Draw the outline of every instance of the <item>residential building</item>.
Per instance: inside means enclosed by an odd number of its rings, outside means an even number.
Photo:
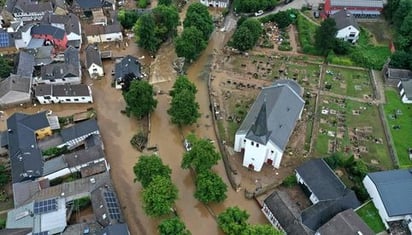
[[[394,221],[406,221],[412,233],[412,217],[411,219],[412,211],[412,169],[400,169],[398,170],[393,170],[369,173],[366,176],[363,180],[363,183],[374,204],[377,209],[382,221],[387,229],[389,227],[388,223]]]
[[[97,123],[98,122],[94,119],[91,119],[77,123],[74,125],[67,128],[62,129],[60,133],[60,134],[62,138],[62,142],[63,143],[58,146],[59,147],[67,146],[70,150],[75,148],[83,144],[89,136],[94,135],[100,135],[100,132]]]
[[[118,42],[123,40],[123,36],[122,29],[120,23],[116,22],[112,24],[103,25],[99,24],[83,25],[85,35],[86,35],[87,40],[88,44],[100,43],[111,42]]]
[[[355,213],[353,209],[348,209],[339,213],[326,223],[318,229],[315,235],[336,235],[337,231],[339,231],[339,235],[352,235],[356,234],[361,235],[373,235],[375,234],[361,218]]]
[[[42,24],[47,24],[62,29],[63,31],[64,29],[67,36],[67,44],[75,48],[80,48],[80,47],[82,43],[82,34],[80,22],[79,18],[74,14],[70,13],[66,15],[50,14],[45,14],[41,21]]]
[[[32,78],[33,76],[34,68],[35,64],[35,60],[34,56],[24,51],[20,51],[18,55],[16,60],[17,64],[16,75],[19,75],[23,77]]]
[[[297,122],[301,117],[305,102],[302,98],[302,89],[294,80],[279,80],[269,87],[263,88],[249,111],[240,127],[236,133],[234,147],[234,151],[239,152],[243,152],[243,166],[247,167],[255,171],[260,171],[264,163],[279,169],[284,151]]]
[[[43,24],[39,24],[41,25],[34,25],[31,29],[31,34],[32,38],[37,39],[44,39],[46,44],[50,43],[56,47],[57,48],[64,50],[67,48],[67,43],[68,41],[67,36],[65,30],[51,25]]]
[[[383,74],[385,79],[385,83],[394,86],[398,86],[399,82],[401,81],[405,81],[412,80],[412,70],[402,69],[389,68],[386,64],[383,69]]]
[[[5,5],[5,9],[10,13],[11,13],[16,20],[29,21],[37,21],[41,19],[46,13],[52,13],[53,11],[53,7],[51,2],[49,1],[27,0],[7,0]]]
[[[116,89],[120,89],[124,88],[128,86],[132,80],[139,80],[143,78],[142,72],[141,69],[141,65],[138,59],[130,55],[128,55],[117,62],[116,61],[114,74],[115,84]]]
[[[101,226],[106,227],[115,224],[120,223],[124,223],[124,218],[122,214],[120,204],[117,198],[116,192],[114,190],[110,185],[106,185],[108,186],[100,187],[91,192],[92,203],[93,211],[95,215],[97,221]]]
[[[11,33],[9,33],[3,29],[0,28],[0,53],[4,55],[8,55],[17,53],[17,49],[15,45],[15,39],[13,38]]]
[[[71,10],[76,14],[81,17],[85,17],[91,14],[87,14],[95,10],[101,9],[108,10],[115,10],[115,4],[113,0],[73,0],[71,6]]]
[[[296,169],[296,177],[298,182],[302,187],[309,198],[313,205],[305,209],[301,214],[302,223],[314,232],[325,223],[331,219],[337,214],[347,209],[355,209],[361,205],[354,192],[345,186],[323,159],[313,159],[304,163]]]
[[[47,65],[53,62],[54,54],[55,52],[53,46],[40,46],[42,47],[35,48],[31,48],[23,49],[24,51],[28,53],[34,57],[34,65],[36,66],[40,66]]]
[[[7,107],[29,103],[31,102],[31,95],[32,93],[31,88],[32,82],[32,78],[13,74],[10,75],[10,76],[0,81],[0,107]]]
[[[116,224],[110,225],[104,228],[99,235],[130,235],[130,233],[128,229],[128,227],[126,223],[118,223]]]
[[[412,103],[412,80],[408,80],[406,81],[399,81],[398,85],[397,86],[399,90],[399,92],[401,99],[402,102],[408,104]]]
[[[229,0],[200,0],[200,4],[201,3],[206,6],[210,7],[227,8],[229,5]]]
[[[54,8],[54,14],[59,15],[67,15],[68,13],[67,5],[65,1],[66,0],[51,0]]]
[[[356,17],[362,17],[367,18],[374,17],[378,17],[381,13],[383,9],[383,0],[325,0],[324,12],[328,15],[332,15],[341,10],[346,10]]]
[[[28,23],[27,23],[21,27],[17,32],[13,34],[15,43],[15,47],[18,49],[25,48],[27,48],[29,44],[32,39],[31,32],[31,28],[32,28],[34,24]]]
[[[99,48],[95,45],[91,45],[89,44],[86,48],[86,67],[91,78],[96,78],[103,77],[104,75],[103,65],[101,55]]]
[[[330,17],[334,19],[336,23],[336,27],[337,31],[336,38],[353,43],[357,42],[359,38],[360,32],[360,28],[357,23],[355,18],[349,11],[341,10],[330,16]]]
[[[39,84],[34,87],[34,95],[40,104],[68,103],[92,103],[93,101],[91,87],[85,84],[78,84],[74,85],[66,84],[61,85],[47,84]]]

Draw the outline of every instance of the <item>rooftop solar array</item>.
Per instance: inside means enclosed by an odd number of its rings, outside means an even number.
[[[8,33],[3,31],[4,32],[0,32],[0,47],[8,47],[9,45],[9,37]]]
[[[48,231],[42,231],[44,232],[33,233],[33,235],[48,235],[49,234]]]
[[[57,201],[54,197],[54,199],[49,199],[41,201],[35,202],[34,205],[34,214],[42,214],[47,213],[53,211],[57,211]]]
[[[107,206],[110,218],[113,219],[120,219],[120,212],[119,205],[115,196],[113,192],[109,191],[105,191],[107,192],[104,192],[104,197],[107,204]]]

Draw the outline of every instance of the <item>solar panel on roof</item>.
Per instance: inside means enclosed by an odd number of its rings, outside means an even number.
[[[118,202],[113,192],[109,191],[105,191],[107,192],[104,192],[104,197],[107,205],[109,216],[112,219],[120,219],[120,210]]]
[[[9,46],[9,36],[7,32],[0,32],[0,47],[5,47]]]
[[[54,197],[54,199],[49,199],[41,201],[35,202],[34,205],[34,214],[42,214],[47,213],[53,211],[57,211],[57,201]]]

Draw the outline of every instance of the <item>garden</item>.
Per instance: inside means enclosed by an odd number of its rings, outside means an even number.
[[[392,88],[388,88],[385,92],[386,98],[386,103],[384,109],[386,120],[388,124],[398,159],[400,168],[407,168],[412,167],[412,161],[410,157],[412,145],[410,139],[411,141],[412,118],[411,105],[402,103],[397,90]]]
[[[369,201],[356,211],[356,212],[369,227],[376,233],[377,233],[381,232],[385,230],[385,226],[382,222],[377,210],[372,202],[373,201]]]

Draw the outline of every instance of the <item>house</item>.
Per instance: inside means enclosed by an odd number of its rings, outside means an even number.
[[[298,182],[313,204],[313,205],[301,212],[302,223],[314,232],[325,223],[331,219],[337,214],[347,209],[355,209],[361,205],[354,192],[345,186],[323,159],[313,159],[304,163],[296,169],[296,177]]]
[[[7,0],[5,7],[6,10],[11,13],[16,20],[29,21],[37,21],[41,19],[46,13],[52,13],[53,11],[53,7],[51,2],[49,1],[27,0]]]
[[[123,40],[123,36],[121,24],[117,22],[114,23],[105,25],[97,24],[83,25],[85,35],[86,35],[87,40],[88,44],[100,43],[109,42],[118,42]]]
[[[114,190],[110,185],[106,185],[108,186],[98,188],[91,192],[92,205],[94,214],[97,221],[101,226],[106,227],[115,224],[120,223],[124,223],[124,218],[122,214],[120,204],[117,198],[116,192]]]
[[[41,24],[38,25],[34,25],[31,29],[31,34],[32,38],[37,39],[43,39],[47,42],[45,43],[50,43],[56,47],[57,48],[64,50],[67,48],[67,43],[68,41],[67,36],[65,30],[51,25]]]
[[[33,201],[29,203],[14,209],[8,212],[7,217],[6,228],[10,229],[23,228],[31,228],[32,230],[30,234],[59,234],[64,231],[67,225],[66,213],[67,213],[66,203],[66,199],[64,198],[49,198],[42,200]]]
[[[382,72],[383,72],[385,83],[390,84],[388,85],[398,86],[399,82],[401,81],[405,81],[412,80],[412,71],[410,70],[404,69],[400,69],[390,68],[386,65],[385,65]]]
[[[88,45],[86,48],[86,67],[88,71],[90,77],[93,78],[103,77],[104,75],[103,65],[99,48],[95,45]]]
[[[68,13],[67,5],[65,1],[66,0],[51,0],[52,2],[53,8],[54,6],[54,11],[53,11],[55,15],[67,15]]]
[[[352,209],[348,209],[339,213],[326,223],[318,229],[315,235],[335,235],[339,230],[339,235],[352,235],[356,234],[369,235],[373,235],[375,234],[355,212]]]
[[[266,198],[263,203],[262,212],[273,226],[279,230],[285,232],[286,234],[290,234],[309,235],[313,233],[302,224],[300,220],[300,214],[297,212],[299,211],[295,203],[291,202],[286,192],[280,190],[276,190]]]
[[[143,76],[141,70],[141,65],[137,58],[134,57],[130,55],[127,55],[127,56],[123,58],[115,64],[115,69],[114,73],[115,85],[116,89],[120,89],[128,87],[128,86],[132,80],[139,80],[143,78]]]
[[[72,4],[71,5],[71,10],[76,14],[81,17],[85,17],[92,14],[89,13],[95,10],[101,9],[108,10],[115,10],[115,5],[114,1],[110,0],[73,0]]]
[[[33,76],[34,68],[35,64],[35,60],[34,56],[24,51],[20,51],[18,55],[16,60],[17,64],[17,68],[15,74],[23,77],[32,78]]]
[[[0,81],[0,107],[11,107],[9,106],[19,105],[31,102],[31,92],[32,78],[13,74],[12,73],[9,77]]]
[[[67,84],[60,85],[48,84],[39,84],[34,87],[34,95],[40,104],[68,103],[93,103],[91,87],[85,84],[77,84],[73,85]]]
[[[63,143],[56,147],[61,147],[66,146],[70,150],[75,148],[83,144],[88,137],[94,135],[100,135],[100,132],[97,123],[98,122],[94,119],[90,119],[85,121],[79,122],[74,125],[67,128],[62,129],[60,133],[60,134],[62,138],[62,142]]]
[[[64,51],[63,58],[63,62],[59,62],[47,64],[41,67],[41,77],[36,77],[35,82],[38,84],[55,84],[59,85],[68,84],[81,84],[81,71],[79,50],[74,48],[70,46]]]
[[[16,112],[7,119],[7,134],[8,138],[7,149],[8,149],[11,166],[12,184],[29,180],[33,180],[42,176],[43,174],[43,159],[41,150],[37,147],[37,141],[53,134],[46,116],[46,112],[42,112],[34,114],[25,114]]]
[[[110,225],[104,228],[98,235],[130,235],[130,233],[128,229],[128,227],[126,223],[118,223],[116,224]]]
[[[247,167],[256,171],[260,171],[264,163],[279,168],[283,153],[286,146],[297,122],[301,116],[305,102],[301,97],[302,89],[294,80],[279,80],[269,87],[263,88],[249,111],[240,127],[237,131],[235,137],[234,151],[239,152],[244,152],[243,166]]]
[[[399,81],[398,85],[397,86],[399,90],[399,92],[401,99],[402,102],[408,104],[412,103],[412,80],[408,80],[406,81]]]
[[[357,23],[355,17],[348,11],[342,10],[337,12],[330,16],[332,18],[335,20],[336,24],[337,31],[336,38],[353,43],[357,42],[359,38],[360,30],[360,28]]]
[[[0,28],[0,53],[4,55],[8,55],[17,53],[17,49],[15,45],[15,39],[13,38],[11,33],[9,33],[3,29]]]
[[[75,48],[80,48],[82,41],[82,34],[80,22],[79,18],[74,14],[70,13],[66,15],[50,14],[45,14],[41,21],[42,24],[50,25],[61,29],[64,30],[67,36],[67,44],[74,47]]]
[[[34,57],[34,65],[37,66],[41,66],[49,64],[53,62],[54,53],[55,53],[53,46],[40,46],[42,47],[34,48],[29,48],[23,49],[24,51],[28,53]]]
[[[229,0],[200,0],[200,4],[201,3],[206,6],[210,7],[227,8],[229,5]]]
[[[409,221],[409,228],[412,229],[412,222],[411,218],[412,212],[412,169],[400,169],[398,170],[393,170],[369,173],[365,177],[363,180],[363,184],[371,198],[386,228],[389,228],[388,223],[394,221],[400,221],[404,220],[407,224]]]
[[[25,48],[27,48],[29,44],[32,39],[31,33],[31,29],[33,26],[33,24],[27,23],[24,25],[15,33],[13,35],[15,43],[15,47],[18,49]]]
[[[341,10],[346,10],[356,17],[368,18],[381,16],[380,15],[383,9],[383,0],[325,0],[325,4],[324,9],[326,15],[332,15]]]

